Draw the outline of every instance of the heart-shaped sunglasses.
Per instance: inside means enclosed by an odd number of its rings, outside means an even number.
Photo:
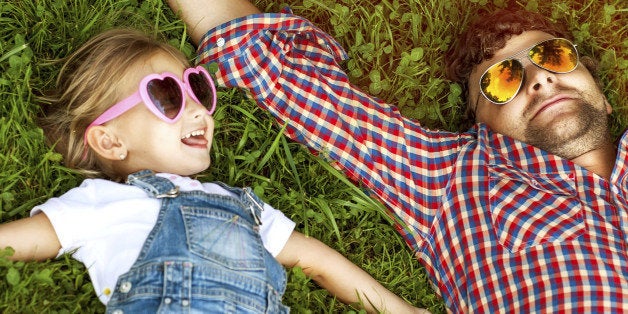
[[[156,116],[168,123],[175,123],[181,116],[185,108],[185,94],[189,95],[193,100],[207,108],[208,114],[213,114],[216,104],[216,89],[214,83],[206,69],[200,65],[196,67],[186,69],[183,74],[183,81],[179,80],[175,74],[169,72],[165,72],[160,74],[149,74],[140,81],[138,90],[133,94],[117,103],[105,111],[88,126],[85,131],[85,145],[87,144],[86,135],[90,128],[97,125],[101,125],[116,118],[137,105],[142,103]]]

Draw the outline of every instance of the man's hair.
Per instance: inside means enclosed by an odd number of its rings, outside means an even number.
[[[497,50],[502,49],[510,38],[526,31],[541,31],[557,37],[573,40],[571,33],[562,25],[551,21],[546,17],[540,14],[519,9],[510,9],[506,8],[484,15],[478,16],[464,31],[446,54],[445,65],[446,74],[449,79],[460,84],[463,88],[466,106],[466,122],[473,123],[475,119],[474,114],[469,105],[468,84],[474,82],[469,82],[469,77],[474,68],[483,61],[492,58]],[[597,80],[597,63],[589,58],[581,58],[581,63],[585,65]]]
[[[179,61],[185,66],[189,66],[189,62],[181,52],[168,44],[152,38],[138,31],[126,29],[113,29],[97,35],[89,40],[67,58],[58,76],[55,89],[40,98],[44,106],[43,115],[39,121],[49,145],[54,145],[56,151],[62,154],[65,166],[76,170],[88,177],[104,177],[114,180],[120,179],[113,169],[99,159],[84,141],[84,134],[88,125],[107,109],[128,95],[120,95],[119,91],[126,75],[137,65],[146,61],[157,53],[164,53]]]

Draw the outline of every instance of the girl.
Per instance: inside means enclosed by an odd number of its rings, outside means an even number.
[[[34,208],[30,217],[0,225],[0,249],[9,246],[15,250],[14,260],[44,260],[68,252],[87,267],[97,295],[111,313],[134,312],[261,312],[280,313],[289,311],[280,301],[287,281],[280,263],[289,267],[300,266],[309,276],[344,302],[360,302],[369,311],[420,312],[386,289],[366,273],[323,243],[294,231],[295,224],[277,210],[264,203],[247,188],[233,188],[220,183],[203,183],[187,177],[205,170],[210,166],[209,150],[212,144],[216,95],[212,79],[203,67],[191,68],[182,52],[134,31],[111,30],[94,37],[68,58],[58,77],[58,91],[47,98],[51,103],[42,122],[47,138],[64,157],[65,165],[80,171],[89,177],[79,186]]]

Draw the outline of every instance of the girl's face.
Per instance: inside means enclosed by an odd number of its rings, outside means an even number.
[[[170,124],[157,117],[145,105],[138,105],[108,123],[110,127],[114,128],[119,139],[126,149],[126,157],[118,164],[120,172],[126,175],[144,169],[187,176],[200,172],[208,168],[210,164],[210,158],[209,154],[212,144],[214,125],[214,120],[205,107],[193,100],[190,96],[185,94],[185,108],[180,119],[174,123]],[[131,68],[120,86],[121,99],[126,97],[136,92],[140,81],[147,75],[155,73],[171,72],[177,75],[180,80],[186,67],[178,61],[165,53],[157,53],[146,61]]]

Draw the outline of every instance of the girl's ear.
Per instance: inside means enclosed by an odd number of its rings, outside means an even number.
[[[122,156],[126,156],[126,147],[115,134],[111,129],[105,126],[92,126],[87,133],[87,141],[89,146],[101,157],[110,160],[123,160]]]

